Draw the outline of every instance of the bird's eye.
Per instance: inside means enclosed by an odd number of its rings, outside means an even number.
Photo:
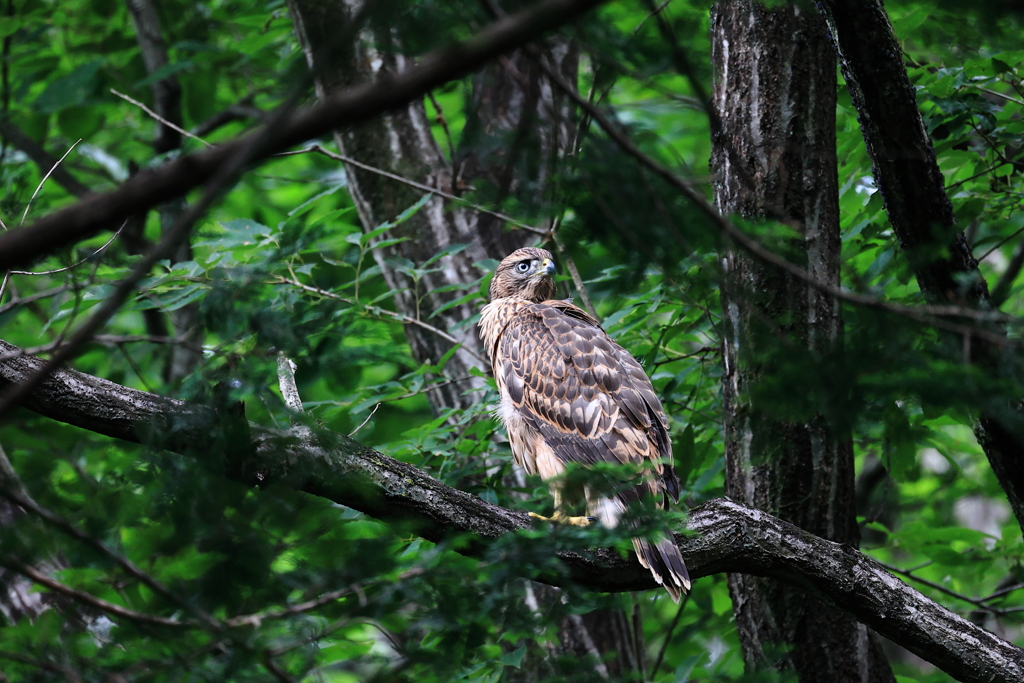
[[[530,269],[530,265],[528,261],[524,261],[516,264],[516,270],[521,273],[527,273]]]

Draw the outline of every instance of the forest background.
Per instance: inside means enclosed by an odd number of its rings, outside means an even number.
[[[1021,681],[1023,672],[1024,423],[1019,274],[1024,263],[1024,94],[1020,3],[880,2],[508,2],[178,2],[174,0],[6,0],[0,7],[0,219],[0,390],[0,671],[4,680],[280,680]],[[671,524],[697,581],[678,606],[634,563],[626,533],[530,524],[523,510],[550,511],[546,486],[513,470],[508,446],[490,411],[496,396],[474,327],[494,265],[526,243],[548,247],[560,262],[559,292],[596,313],[608,333],[643,362],[668,412],[684,504],[664,516],[641,510],[640,523]]]

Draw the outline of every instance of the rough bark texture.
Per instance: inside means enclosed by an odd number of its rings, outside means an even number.
[[[475,556],[493,540],[532,524],[526,513],[499,507],[440,483],[414,467],[367,448],[347,437],[299,426],[283,431],[246,423],[244,440],[237,425],[208,409],[133,389],[63,368],[30,395],[24,407],[50,418],[135,443],[143,442],[224,463],[226,477],[250,486],[282,485],[335,501],[386,521],[402,520],[403,534],[412,527],[422,537],[436,542],[453,534],[473,534],[479,541],[459,549]],[[1024,679],[1024,651],[926,598],[849,545],[827,541],[774,516],[719,498],[692,509],[685,534],[675,536],[694,578],[725,572],[770,576],[825,600],[963,682],[1017,682]],[[652,578],[639,563],[610,549],[561,553],[565,574],[532,577],[558,586],[571,580],[599,591],[658,590]],[[0,390],[41,368],[43,360],[19,355],[18,349],[0,340]]]
[[[35,591],[32,582],[6,567],[0,567],[0,614],[6,619],[6,623],[12,625],[25,618],[33,620],[49,608],[53,598],[52,594]],[[0,532],[14,525],[25,513],[22,509],[0,496]],[[19,488],[20,481],[0,445],[0,487],[15,489]],[[51,571],[57,567],[46,567]]]
[[[474,73],[466,123],[455,158],[447,159],[432,134],[424,103],[416,100],[366,124],[337,131],[334,138],[341,153],[365,164],[459,196],[470,188],[487,188],[492,202],[510,196],[544,195],[555,163],[569,144],[572,127],[568,104],[521,49]],[[436,411],[470,408],[479,402],[484,379],[470,375],[470,368],[489,373],[475,326],[465,324],[477,311],[478,303],[456,305],[434,315],[444,305],[471,292],[483,272],[473,264],[486,259],[499,259],[537,239],[534,234],[504,230],[500,220],[435,196],[414,216],[378,239],[405,237],[409,240],[373,252],[394,297],[395,309],[409,317],[427,320],[458,338],[462,345],[443,370],[448,378],[464,379],[432,391],[429,396]],[[361,0],[324,4],[311,0],[289,0],[293,21],[322,97],[362,81],[379,82],[407,69],[409,64],[387,23],[378,25],[372,12],[353,45],[337,45],[337,36],[361,10]],[[604,674],[617,679],[636,661],[635,640],[603,625],[622,619],[622,615],[595,612],[572,619],[559,631],[560,646],[546,655],[587,654],[604,661]],[[347,183],[366,231],[391,220],[418,201],[424,192],[355,166],[346,165]],[[450,343],[411,323],[404,326],[414,358],[433,365],[451,349]],[[568,40],[555,38],[548,41],[550,62],[573,83],[576,79],[577,53]],[[444,257],[417,282],[394,266],[397,260],[419,267],[447,246],[466,243],[464,251]],[[547,657],[529,657],[517,674],[525,681],[552,675]],[[562,598],[555,589],[528,586],[528,596],[540,609]]]
[[[861,125],[875,180],[884,200],[887,215],[915,273],[920,288],[932,303],[948,303],[984,309],[991,308],[987,286],[962,232],[958,231],[932,145],[916,105],[916,94],[903,65],[901,49],[880,0],[820,0],[817,5],[827,24]],[[1024,527],[1024,417],[1019,400],[1011,403],[997,399],[983,409],[974,430],[1020,524]],[[973,360],[995,376],[1023,376],[1022,361],[979,341],[972,346]],[[965,340],[958,340],[958,349],[966,345]]]
[[[712,56],[716,71],[714,106],[720,121],[712,153],[716,202],[722,213],[785,222],[801,230],[804,240],[793,246],[794,258],[806,261],[806,269],[820,281],[838,286],[840,249],[835,141],[835,62],[821,18],[792,5],[769,8],[747,0],[724,0],[715,6],[712,17]],[[806,422],[781,421],[751,399],[746,390],[761,375],[776,371],[766,353],[783,338],[794,356],[826,351],[840,340],[842,326],[838,302],[776,268],[735,250],[726,255],[727,282],[723,288],[723,307],[726,313],[723,387],[728,494],[731,498],[778,516],[818,536],[855,547],[859,541],[855,518],[852,444],[848,435],[834,433],[820,415]],[[778,580],[730,573],[729,584],[745,659],[749,667],[771,666],[796,672],[800,681],[893,681],[893,676],[873,634],[855,619]]]
[[[341,152],[361,162],[458,196],[471,187],[493,187],[498,197],[527,190],[543,192],[551,172],[551,164],[567,143],[571,126],[567,107],[520,49],[475,73],[460,154],[448,161],[433,137],[423,101],[417,100],[363,125],[339,130],[334,137]],[[412,317],[427,319],[441,306],[470,292],[466,286],[485,274],[473,264],[485,259],[498,259],[536,239],[531,233],[503,230],[500,221],[435,196],[412,218],[379,238],[408,237],[408,241],[373,252],[391,290],[395,291],[395,309]],[[359,0],[331,3],[291,0],[289,4],[298,34],[316,77],[320,97],[363,81],[380,81],[405,70],[410,64],[386,25],[378,26],[372,13],[354,45],[336,45],[340,27],[348,25],[363,3]],[[366,231],[394,218],[421,198],[424,192],[349,164],[346,168],[349,188]],[[474,327],[460,324],[476,313],[476,303],[451,307],[431,319],[432,323],[448,331],[479,356],[484,355]],[[436,409],[467,408],[478,401],[478,394],[465,395],[467,390],[484,386],[478,377],[433,390],[429,396]],[[435,364],[451,347],[450,343],[408,323],[405,331],[416,360]],[[394,267],[395,258],[419,267],[447,246],[468,244],[463,252],[442,258],[418,283]],[[449,377],[468,377],[471,366],[486,372],[479,359],[460,349],[444,369]],[[575,80],[576,54],[566,41],[557,41],[556,59],[565,74]]]

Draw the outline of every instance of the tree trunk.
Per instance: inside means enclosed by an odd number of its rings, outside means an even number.
[[[447,159],[433,137],[424,103],[416,102],[375,119],[372,123],[336,132],[335,140],[341,153],[364,164],[458,196],[475,187],[495,203],[512,196],[529,206],[548,191],[555,164],[566,151],[574,129],[567,100],[550,83],[522,49],[474,74],[466,125],[453,159]],[[432,315],[445,304],[468,293],[466,286],[485,274],[473,263],[500,258],[537,239],[529,232],[504,230],[501,220],[434,195],[416,215],[379,238],[410,237],[405,242],[373,251],[400,313],[425,320],[458,338],[463,344],[443,369],[447,378],[466,379],[431,391],[430,398],[436,411],[468,409],[478,402],[483,380],[469,375],[470,367],[489,373],[475,326],[461,324],[476,313],[477,304],[458,305]],[[359,10],[359,1],[319,3],[308,0],[288,0],[296,30],[316,79],[318,95],[401,71],[409,62],[384,24],[378,26],[371,12],[354,45],[338,45],[337,38]],[[617,680],[636,665],[643,653],[627,629],[608,628],[609,624],[630,623],[623,613],[596,612],[567,618],[560,629],[558,647],[534,651],[516,675],[521,680],[539,680],[556,674],[549,659],[563,655],[591,656],[604,661],[597,669],[600,675]],[[352,164],[346,164],[347,181],[364,229],[371,230],[415,204],[425,192]],[[452,345],[424,328],[407,324],[405,329],[414,357],[422,363],[437,363]],[[576,83],[578,53],[568,40],[556,38],[547,41],[549,60],[569,82]],[[464,251],[441,258],[438,269],[416,281],[393,266],[399,260],[419,267],[447,246],[466,243]],[[562,599],[558,588],[527,585],[527,605],[540,610]]]
[[[712,158],[717,206],[724,213],[788,223],[801,231],[804,239],[791,246],[792,257],[805,260],[807,269],[821,281],[838,286],[840,249],[835,128],[835,62],[821,18],[790,4],[769,9],[748,0],[724,0],[715,6],[712,17],[712,58],[716,73],[713,101],[722,123],[714,136]],[[824,353],[840,343],[842,325],[838,303],[775,268],[733,251],[727,254],[722,306],[726,314],[723,386],[728,496],[780,517],[826,539],[856,546],[859,540],[855,516],[852,444],[848,434],[835,432],[820,414],[801,422],[782,420],[747,393],[761,375],[770,375],[779,368],[769,351],[783,338],[791,356]],[[766,666],[795,671],[800,681],[893,681],[875,636],[852,617],[775,580],[730,573],[729,584],[745,659],[751,669]]]
[[[432,135],[424,103],[415,102],[364,125],[336,132],[335,139],[342,153],[363,163],[457,196],[472,187],[490,187],[498,198],[514,194],[543,194],[555,160],[563,152],[571,130],[568,106],[520,50],[479,71],[474,77],[463,140],[455,159],[447,160]],[[397,311],[424,319],[450,301],[462,296],[469,290],[439,291],[447,287],[465,287],[485,274],[472,264],[485,259],[499,259],[537,238],[526,231],[503,231],[500,221],[434,195],[416,215],[380,238],[410,237],[408,241],[373,252],[392,291]],[[290,7],[298,35],[317,78],[318,95],[403,70],[409,62],[384,25],[378,26],[371,12],[354,45],[336,45],[339,27],[348,25],[360,2],[323,3],[291,0]],[[399,214],[422,198],[424,192],[360,167],[346,164],[349,187],[364,228],[370,230]],[[430,320],[460,340],[463,345],[445,368],[451,378],[467,377],[470,367],[482,368],[482,349],[474,326],[455,327],[476,313],[475,303],[451,307]],[[449,342],[418,326],[406,325],[406,333],[415,359],[435,364],[452,346]],[[477,377],[431,391],[430,398],[436,410],[470,407],[478,400],[465,392],[484,385]],[[456,244],[468,244],[463,252],[441,258],[438,271],[426,274],[418,282],[394,268],[394,260],[404,260],[417,267],[446,247]],[[556,63],[571,81],[575,81],[577,54],[564,40],[553,50]]]
[[[827,24],[860,122],[876,183],[884,199],[887,216],[914,271],[920,289],[931,303],[957,305],[986,310],[991,308],[988,289],[963,233],[958,230],[935,154],[916,103],[916,95],[901,59],[902,51],[880,0],[822,0],[817,4]],[[983,407],[974,431],[1005,493],[1019,524],[1024,528],[1024,414],[1019,400],[1008,401],[998,396]],[[958,350],[972,348],[971,360],[996,376],[1021,378],[1024,374],[1020,358],[981,341],[969,345],[969,339],[950,340]]]
[[[203,336],[199,323],[199,304],[193,303],[178,308],[169,314],[174,335],[184,337],[182,344],[171,344],[163,375],[166,382],[176,382],[188,375],[201,361],[201,354],[195,349],[202,344]],[[155,111],[164,120],[156,123],[157,132],[152,151],[158,156],[180,150],[183,136],[174,126],[181,128],[183,124],[181,105],[182,89],[176,76],[168,75],[152,83],[151,88]],[[163,38],[158,12],[150,0],[126,0],[135,28],[140,50],[147,72],[151,76],[167,66],[169,62],[166,43]],[[162,232],[169,231],[185,211],[185,199],[177,198],[160,205],[158,209]],[[192,257],[191,244],[185,240],[177,249],[171,262],[189,261]],[[141,238],[145,225],[145,215],[135,222],[136,239]],[[159,330],[149,329],[151,334]]]

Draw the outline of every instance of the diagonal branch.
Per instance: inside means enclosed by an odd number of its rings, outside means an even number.
[[[427,540],[438,541],[458,533],[475,538],[459,551],[478,557],[493,540],[531,525],[525,512],[503,508],[442,484],[416,468],[368,448],[344,436],[299,426],[283,431],[248,424],[251,441],[242,449],[219,447],[230,427],[211,409],[128,388],[61,367],[26,398],[25,407],[51,418],[123,440],[148,443],[201,457],[224,459],[226,477],[250,486],[282,485],[326,498],[387,521],[399,520]],[[769,576],[801,588],[847,612],[877,631],[964,682],[1024,680],[1024,651],[937,604],[887,572],[878,562],[848,546],[829,542],[764,513],[719,498],[692,509],[687,527],[692,536],[675,536],[695,578],[725,571]],[[559,554],[565,572],[532,577],[555,585],[574,582],[601,592],[654,589],[652,577],[633,557],[625,558],[608,549]],[[0,341],[0,353],[11,358],[0,363],[0,390],[35,373],[44,361],[17,353],[18,348]]]
[[[251,162],[256,163],[273,154],[336,129],[365,121],[417,98],[449,81],[469,74],[485,62],[534,39],[600,4],[603,0],[546,0],[503,20],[495,22],[467,41],[428,54],[418,60],[418,64],[395,76],[338,92],[317,105],[292,114]],[[0,270],[25,265],[60,248],[88,237],[112,224],[118,224],[130,216],[185,193],[207,182],[224,162],[250,145],[256,132],[217,147],[184,157],[159,168],[142,172],[111,192],[90,196],[71,206],[48,215],[29,226],[0,236]]]
[[[27,155],[38,167],[41,173],[51,170],[53,179],[73,195],[81,197],[89,193],[89,188],[82,183],[63,166],[56,166],[57,159],[51,155],[37,142],[8,120],[0,119],[0,136]]]
[[[826,22],[856,110],[878,188],[884,200],[887,215],[921,289],[930,302],[953,303],[985,312],[994,310],[987,286],[963,232],[959,231],[933,147],[916,103],[916,91],[905,70],[900,46],[881,0],[818,0],[818,8]],[[1020,400],[1009,401],[997,396],[979,408],[974,431],[1019,523],[1024,528],[1024,435]],[[970,360],[992,376],[1021,378],[1024,374],[1019,353],[1008,353],[1002,343],[978,344]],[[1005,335],[1005,328],[995,323],[981,340]]]

